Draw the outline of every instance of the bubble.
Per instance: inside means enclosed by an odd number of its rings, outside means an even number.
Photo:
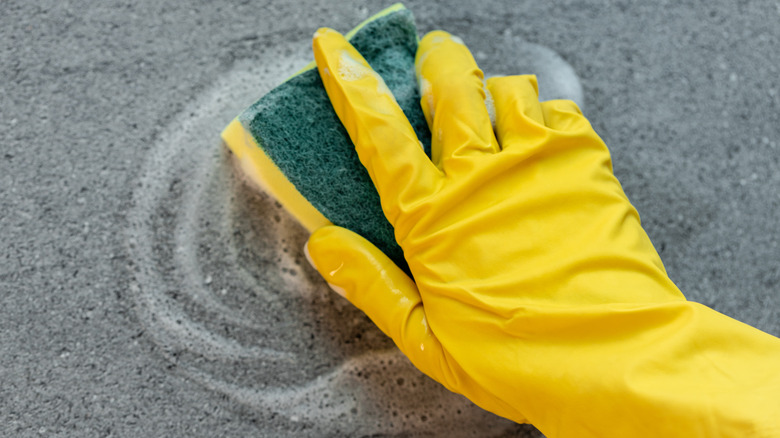
[[[342,79],[348,81],[355,81],[361,79],[366,76],[372,75],[376,75],[371,69],[358,60],[355,59],[347,50],[343,50],[339,58],[339,74]]]
[[[491,93],[488,87],[485,79],[483,79],[483,90],[485,97],[484,101],[488,114],[492,126],[495,131],[496,128],[496,115],[495,102]]]
[[[433,92],[432,87],[429,81],[421,76],[418,76],[418,84],[419,90],[423,100],[427,106],[430,119],[433,120],[435,113],[435,104]]]

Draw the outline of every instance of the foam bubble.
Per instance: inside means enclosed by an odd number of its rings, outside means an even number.
[[[323,27],[324,28],[319,28],[313,35],[313,39],[316,39],[322,37],[327,34],[332,33],[338,33],[334,30],[329,28]]]
[[[396,102],[395,98],[391,91],[381,77],[377,75],[378,82],[377,85],[377,93],[390,99],[391,101]]]
[[[329,288],[334,292],[341,296],[342,297],[346,298],[346,291],[343,287],[337,286],[331,283],[328,283]]]
[[[433,120],[435,113],[435,104],[433,90],[431,85],[429,81],[423,77],[419,75],[418,80],[420,93],[424,102],[427,106],[428,112],[431,120]]]
[[[487,86],[486,79],[483,78],[483,89],[485,96],[484,102],[494,131],[496,127],[496,114],[495,103],[492,94]]]
[[[429,52],[425,52],[418,55],[415,62],[415,71],[418,82],[418,89],[422,89],[420,82],[422,78],[422,74],[421,72],[423,63],[426,61],[429,54]]]
[[[376,75],[371,69],[358,60],[352,57],[348,50],[343,50],[339,57],[339,62],[338,71],[341,78],[347,81],[355,81],[370,75]]]

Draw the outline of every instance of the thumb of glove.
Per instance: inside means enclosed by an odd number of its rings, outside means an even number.
[[[327,226],[314,231],[305,247],[306,255],[310,262],[326,280],[331,288],[364,312],[386,335],[390,336],[398,347],[418,369],[448,387],[452,377],[448,375],[451,371],[441,345],[428,325],[422,300],[415,283],[383,253],[366,239],[347,229],[335,226]]]

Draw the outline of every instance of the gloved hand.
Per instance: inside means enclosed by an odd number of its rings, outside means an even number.
[[[429,33],[420,43],[416,59],[423,109],[432,132],[432,160],[425,155],[412,129],[381,78],[337,31],[322,28],[314,37],[314,55],[326,89],[380,195],[382,206],[408,261],[414,281],[367,241],[347,230],[332,226],[315,231],[306,246],[310,259],[329,284],[367,314],[424,373],[490,411],[519,422],[531,422],[549,437],[780,436],[780,340],[684,298],[668,276],[637,215],[612,172],[609,151],[572,101],[539,102],[534,76],[483,77],[468,49],[456,38],[444,32]],[[495,127],[490,122],[491,95],[495,110]]]

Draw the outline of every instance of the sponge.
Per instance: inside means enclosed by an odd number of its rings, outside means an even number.
[[[222,134],[223,140],[238,159],[245,174],[259,186],[274,197],[310,232],[330,223],[352,230],[370,241],[391,258],[402,269],[409,272],[402,250],[395,241],[393,230],[382,212],[378,195],[367,172],[358,159],[354,146],[332,107],[314,64],[310,63],[307,67],[258,100],[229,124]],[[418,42],[418,36],[412,13],[399,3],[368,19],[346,36],[372,67],[384,80],[412,125],[426,152],[430,157],[430,132],[419,104],[420,98],[414,71],[414,60]]]

